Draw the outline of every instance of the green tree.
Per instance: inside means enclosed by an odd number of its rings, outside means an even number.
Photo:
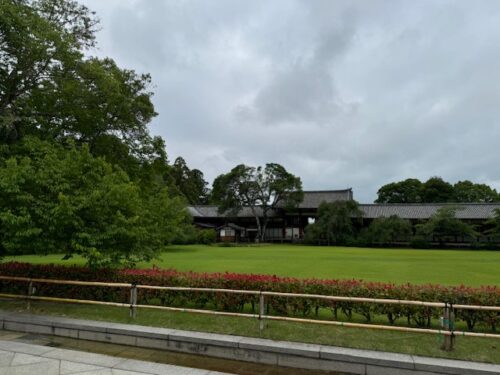
[[[448,239],[454,240],[458,237],[463,237],[470,241],[473,241],[477,238],[478,234],[472,226],[456,218],[456,211],[460,209],[460,207],[454,206],[446,206],[440,208],[426,223],[417,225],[417,235],[429,241],[437,240],[442,247]]]
[[[453,195],[454,193],[453,186],[449,183],[445,181],[440,177],[430,177],[422,186],[422,202],[427,203],[442,203],[449,202],[453,201]]]
[[[493,217],[486,222],[486,223],[489,227],[489,229],[484,233],[487,235],[493,237],[494,241],[499,241],[500,239],[500,209],[496,209],[495,208]]]
[[[245,207],[249,208],[256,220],[258,231],[258,236],[261,241],[265,240],[265,233],[270,212],[278,207],[288,209],[295,207],[303,200],[302,184],[300,178],[290,173],[281,165],[274,163],[269,163],[262,167],[252,167],[241,164],[232,169],[229,173],[218,176],[213,182],[212,199],[219,207],[219,212],[224,213],[236,214]]]
[[[378,197],[375,202],[378,203],[418,203],[422,201],[422,183],[418,179],[414,179],[410,178],[403,181],[391,183],[385,185],[380,188],[377,193]]]
[[[67,255],[81,254],[92,267],[136,262],[153,258],[162,246],[173,241],[183,233],[183,228],[191,228],[190,219],[182,199],[170,198],[166,189],[159,190],[156,195],[143,195],[140,187],[129,179],[125,172],[113,167],[103,159],[92,156],[87,147],[78,148],[73,145],[66,147],[32,137],[27,137],[22,141],[17,143],[10,152],[16,156],[8,156],[0,165],[0,246],[9,254],[31,253],[42,254],[57,252]]]
[[[353,221],[357,218],[361,218],[362,213],[357,202],[353,200],[349,201],[338,201],[329,203],[325,202],[321,203],[317,212],[317,218],[314,224],[311,224],[306,227],[305,241],[311,243],[325,242],[329,245],[334,244],[346,244],[355,238],[355,227]]]
[[[152,94],[148,89],[152,80],[148,74],[137,75],[133,70],[121,69],[109,58],[100,59],[85,56],[95,43],[95,33],[98,22],[94,14],[85,7],[72,0],[3,0],[0,5],[0,141],[11,143],[20,140],[24,134],[36,135],[44,139],[64,140],[69,137],[81,144],[87,143],[93,155],[104,156],[133,175],[137,163],[149,162],[157,157],[156,141],[148,133],[147,125],[156,114],[151,99]],[[121,142],[127,147],[119,147]]]
[[[496,202],[500,200],[500,198],[496,190],[485,184],[477,184],[472,182],[468,180],[458,182],[453,186],[454,194],[453,192],[454,201],[457,202],[471,203],[478,202]]]
[[[82,59],[82,51],[94,45],[97,20],[88,9],[74,1],[58,0],[40,0],[36,1],[20,0],[3,0],[0,4],[0,78],[0,107],[2,136],[6,140],[12,140],[19,139],[24,132],[23,126],[31,121],[31,110],[26,104],[31,98],[33,91],[49,82],[53,79],[53,73],[68,65],[73,66]]]
[[[402,219],[396,215],[393,215],[389,217],[383,217],[374,219],[363,233],[363,237],[366,242],[370,244],[392,244],[398,241],[402,241],[406,242],[409,241],[412,235],[412,228],[411,224],[408,220]]]
[[[190,204],[206,204],[208,201],[208,191],[207,187],[208,183],[204,179],[203,173],[197,169],[190,170],[185,161],[182,157],[178,157],[172,166],[171,173],[174,179],[176,185]]]

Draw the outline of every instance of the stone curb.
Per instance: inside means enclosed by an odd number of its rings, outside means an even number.
[[[165,364],[130,359],[126,359],[100,354],[91,353],[65,349],[56,349],[51,347],[0,340],[0,350],[9,353],[18,353],[53,360],[63,361],[70,364],[80,364],[97,367],[96,374],[107,369],[111,369],[122,370],[127,372],[132,371],[137,374],[152,375],[161,375],[165,374],[180,375],[224,375],[225,373],[190,368]],[[17,373],[14,368],[11,373]],[[88,371],[93,373],[93,369]],[[77,371],[70,373],[77,373]]]
[[[403,354],[299,343],[217,334],[95,321],[72,319],[59,317],[5,312],[0,311],[0,329],[22,332],[36,333],[148,348],[182,352],[235,360],[306,369],[333,371],[362,375],[393,374],[411,374],[426,375],[437,374],[460,375],[500,375],[500,365],[415,356]]]

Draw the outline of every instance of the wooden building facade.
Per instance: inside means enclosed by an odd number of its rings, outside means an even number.
[[[303,200],[295,210],[287,211],[281,208],[277,208],[269,214],[269,220],[266,231],[266,241],[273,242],[299,242],[303,240],[305,227],[315,221],[319,205],[323,202],[329,202],[353,200],[353,189],[344,189],[342,190],[314,191],[305,191]],[[359,207],[362,212],[361,226],[368,226],[374,219],[395,215],[403,219],[407,219],[413,224],[425,222],[443,206],[457,206],[456,217],[479,227],[484,227],[486,221],[494,216],[495,210],[500,208],[500,203],[428,203],[413,203],[411,204],[360,204]],[[187,208],[193,217],[194,223],[201,228],[212,228],[217,231],[218,241],[243,242],[254,242],[257,236],[257,228],[256,221],[249,207],[244,207],[237,215],[219,214],[217,206],[209,205],[202,206],[191,206]]]

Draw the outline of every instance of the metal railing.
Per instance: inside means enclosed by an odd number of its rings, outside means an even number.
[[[31,301],[41,301],[71,303],[123,307],[128,307],[130,311],[130,317],[135,319],[138,308],[224,316],[241,317],[258,319],[260,331],[264,329],[264,321],[284,321],[301,323],[331,325],[335,326],[406,332],[433,334],[442,335],[444,339],[442,350],[452,350],[456,336],[462,336],[492,338],[500,339],[500,334],[460,331],[455,329],[455,310],[474,310],[500,312],[500,306],[467,305],[442,302],[431,302],[412,300],[384,299],[356,297],[318,295],[250,290],[243,290],[212,288],[155,286],[138,284],[77,281],[4,276],[0,276],[0,280],[27,282],[27,294],[23,295],[0,293],[0,298],[25,299],[29,310]],[[348,322],[278,316],[265,314],[265,307],[266,297],[307,298],[343,302],[385,304],[443,308],[443,329],[419,328]],[[253,295],[259,298],[259,313],[241,313],[199,309],[137,304],[138,289],[151,290],[219,293]],[[129,303],[110,302],[91,300],[69,299],[57,297],[34,296],[33,283],[59,284],[64,285],[97,286],[116,288],[129,288]]]

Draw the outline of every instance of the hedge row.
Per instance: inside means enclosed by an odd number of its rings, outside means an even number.
[[[49,265],[36,265],[12,262],[0,264],[0,275],[41,278],[93,281],[136,283],[148,285],[260,290],[282,292],[344,296],[430,301],[462,304],[500,306],[500,286],[469,287],[464,285],[449,287],[431,284],[424,285],[381,283],[356,280],[336,280],[302,279],[264,275],[225,273],[205,273],[183,272],[153,268],[144,270],[130,269],[106,269],[95,272],[85,267]],[[321,309],[329,309],[335,319],[342,318],[353,319],[355,315],[362,316],[368,323],[376,316],[384,315],[391,325],[405,319],[407,324],[421,327],[430,326],[432,318],[439,318],[442,314],[442,308],[329,301],[307,298],[266,297],[266,309],[268,314],[296,316],[317,316]],[[258,296],[221,293],[179,292],[147,290],[140,290],[137,303],[216,309],[226,311],[243,311],[245,307],[256,311],[258,303]],[[83,299],[94,299],[104,301],[128,302],[129,288],[87,287],[37,283],[36,295]],[[496,331],[500,321],[500,313],[483,311],[456,310],[457,321],[465,322],[467,329],[472,331],[479,325],[484,330]],[[6,281],[0,281],[0,293],[26,294],[26,283]]]

